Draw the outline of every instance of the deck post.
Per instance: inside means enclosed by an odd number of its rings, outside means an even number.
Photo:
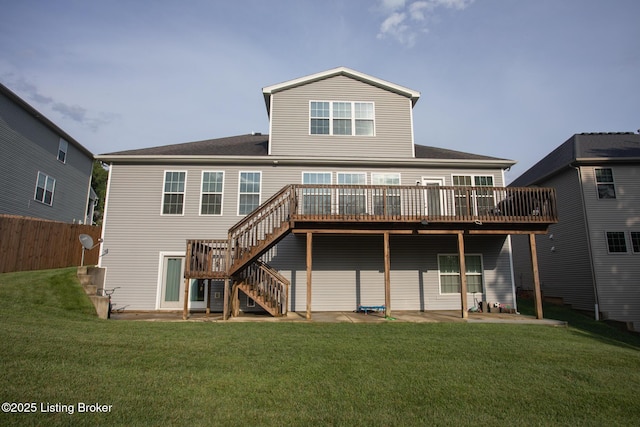
[[[207,279],[206,282],[207,282],[207,286],[206,290],[205,295],[207,299],[206,304],[206,317],[208,318],[210,315],[210,305],[211,297],[210,299],[212,288],[213,288],[212,281],[211,279]]]
[[[229,292],[229,278],[225,277],[224,281],[223,298],[223,320],[228,320],[229,314],[229,301],[230,297]]]
[[[189,284],[190,280],[187,276],[185,279],[184,288],[184,299],[183,316],[183,320],[187,320],[189,312],[188,308],[189,296]]]
[[[464,320],[468,317],[467,306],[467,289],[466,268],[464,244],[463,232],[461,230],[458,234],[458,246],[459,260],[460,280],[461,290],[460,288],[461,298],[461,315]]]
[[[531,233],[529,236],[530,250],[531,254],[532,270],[534,282],[534,292],[536,312],[536,319],[543,319],[542,301],[540,285],[539,272],[537,256],[537,249],[536,245],[535,234]]]
[[[389,236],[389,232],[384,232],[384,265],[385,271],[384,275],[385,281],[385,317],[391,317],[390,298],[391,298],[390,291],[390,251]]]
[[[311,320],[311,308],[312,298],[311,294],[312,290],[312,243],[313,233],[307,231],[306,236],[306,268],[307,278],[306,301],[306,319]]]

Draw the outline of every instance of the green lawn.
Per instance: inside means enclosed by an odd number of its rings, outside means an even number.
[[[139,322],[98,320],[75,278],[74,269],[0,274],[0,402],[36,402],[37,413],[0,413],[0,425],[237,425],[241,426],[288,425],[470,425],[492,423],[515,425],[637,425],[640,418],[640,339],[560,308],[548,308],[548,315],[566,316],[579,327],[560,328],[532,325],[488,324],[417,324],[390,322],[380,324]],[[79,403],[112,405],[109,413],[78,413]],[[40,412],[48,404],[71,405],[75,413]]]

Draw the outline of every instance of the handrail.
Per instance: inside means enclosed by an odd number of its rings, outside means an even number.
[[[289,281],[281,275],[274,269],[262,261],[257,260],[244,269],[240,275],[239,280],[241,284],[241,289],[274,316],[279,316],[287,314]]]
[[[228,233],[230,253],[230,258],[228,271],[230,275],[234,273],[274,244],[289,231],[290,225],[291,212],[295,207],[295,193],[291,184],[280,190],[250,214],[231,228]]]

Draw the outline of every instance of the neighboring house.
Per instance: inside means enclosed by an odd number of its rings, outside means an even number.
[[[103,247],[110,252],[100,262],[106,269],[106,288],[119,287],[113,296],[114,305],[129,310],[186,310],[211,310],[225,313],[263,309],[276,316],[293,311],[352,311],[361,306],[383,306],[387,315],[393,310],[460,310],[464,317],[477,300],[516,306],[509,233],[543,233],[555,219],[552,189],[504,189],[504,172],[514,161],[414,144],[412,109],[420,96],[419,92],[342,67],[263,88],[271,135],[252,134],[105,154],[96,157],[111,166],[103,226]],[[519,213],[508,207],[507,201],[518,201]]]
[[[545,186],[557,189],[559,222],[549,228],[549,236],[538,236],[538,254],[541,284],[544,297],[556,298],[576,309],[593,312],[597,318],[609,319],[626,323],[628,327],[640,332],[640,135],[632,133],[585,133],[574,135],[511,183],[512,186]],[[516,284],[526,290],[531,284],[529,256],[527,247],[522,248],[515,242]]]
[[[95,194],[91,189],[91,181],[93,162],[93,154],[74,139],[6,87],[0,83],[0,179],[2,183],[0,194],[0,214],[7,214],[32,217],[70,223],[92,223]]]

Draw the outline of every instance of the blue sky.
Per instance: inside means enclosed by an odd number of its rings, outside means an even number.
[[[517,160],[518,164],[506,175],[509,182],[573,134],[583,132],[637,131],[640,127],[640,1],[634,0],[281,0],[176,1],[0,0],[0,80],[95,154],[257,132],[268,133],[268,121],[261,88],[342,65],[422,92],[414,111],[415,143]]]

